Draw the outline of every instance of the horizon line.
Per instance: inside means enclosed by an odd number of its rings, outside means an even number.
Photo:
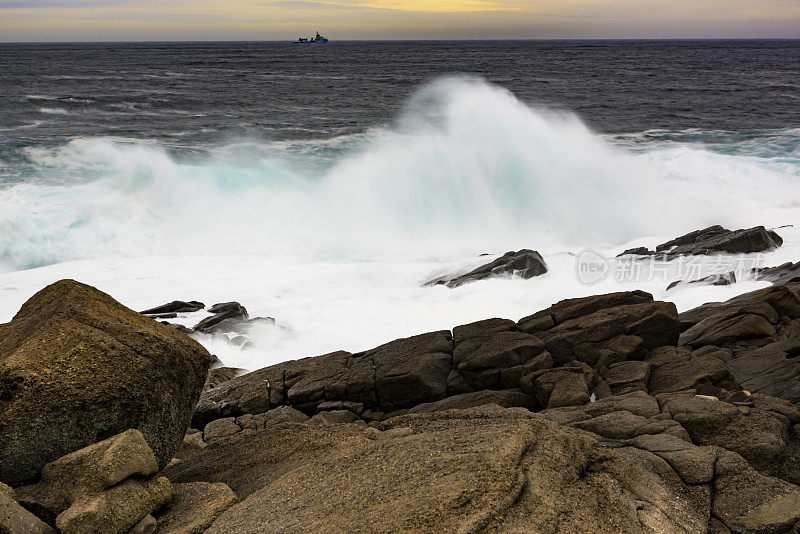
[[[562,37],[540,38],[463,38],[441,39],[421,39],[417,38],[399,39],[361,39],[357,38],[336,40],[332,40],[326,44],[354,42],[427,42],[435,43],[448,42],[491,42],[514,41],[534,41],[538,42],[559,41],[800,41],[800,36],[796,37]],[[14,44],[141,44],[155,43],[164,44],[219,43],[295,43],[295,40],[273,39],[254,40],[250,39],[238,40],[218,40],[192,39],[164,40],[153,39],[147,40],[82,41],[78,40],[60,41],[0,41],[1,45]]]

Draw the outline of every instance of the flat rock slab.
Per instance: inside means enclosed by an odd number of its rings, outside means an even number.
[[[325,426],[289,425],[235,437],[167,471],[175,482],[206,476],[239,488],[241,502],[225,510],[206,532],[237,533],[310,531],[325,532],[446,532],[494,530],[521,532],[707,532],[711,507],[715,505],[726,520],[771,528],[776,522],[748,512],[747,495],[763,484],[782,488],[778,493],[758,496],[758,509],[781,508],[796,497],[792,486],[754,472],[744,461],[739,470],[745,475],[736,497],[726,493],[724,501],[716,504],[710,489],[718,449],[696,446],[679,438],[647,435],[609,447],[587,432],[568,429],[522,409],[485,406],[475,408],[395,417],[372,428],[359,429],[347,424]],[[606,402],[606,408],[627,404],[641,412],[652,413],[655,409],[640,391]],[[780,525],[793,522],[797,514],[780,512]]]

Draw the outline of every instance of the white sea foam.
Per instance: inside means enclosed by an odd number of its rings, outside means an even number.
[[[38,109],[40,113],[52,115],[66,115],[69,113],[66,109],[60,108],[52,108],[42,107]]]
[[[81,138],[55,150],[30,150],[27,155],[48,179],[0,189],[0,244],[1,288],[0,321],[9,319],[23,301],[43,285],[66,276],[99,286],[135,309],[175,299],[239,300],[255,315],[275,316],[279,325],[255,332],[256,348],[243,351],[215,338],[200,339],[229,364],[252,368],[285,359],[340,349],[360,350],[400,336],[493,316],[519,318],[563,298],[640,287],[685,309],[707,300],[720,300],[765,284],[749,281],[726,287],[686,287],[667,292],[665,276],[628,283],[611,277],[593,286],[581,284],[575,276],[575,255],[588,246],[611,258],[627,246],[654,244],[704,225],[721,224],[731,227],[792,224],[800,213],[800,161],[790,147],[739,146],[732,152],[697,141],[613,141],[593,133],[574,116],[529,109],[504,89],[473,79],[445,79],[422,88],[408,103],[393,125],[350,138],[322,141],[316,145],[246,142],[220,147],[208,158],[178,161],[154,143]],[[473,264],[478,253],[498,253],[523,247],[541,250],[551,269],[547,275],[531,280],[490,280],[455,289],[418,287],[420,282],[436,273]],[[782,230],[786,245],[761,260],[768,264],[800,260],[800,237],[793,228]],[[181,319],[189,325],[200,316]]]

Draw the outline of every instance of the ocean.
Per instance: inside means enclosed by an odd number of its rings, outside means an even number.
[[[253,369],[276,362],[343,349],[357,352],[396,338],[491,317],[521,318],[566,297],[640,288],[685,310],[704,302],[723,300],[767,284],[742,277],[734,285],[665,287],[676,278],[722,269],[719,258],[699,258],[691,269],[682,263],[627,265],[613,257],[631,246],[651,246],[706,225],[775,227],[786,243],[775,252],[725,259],[747,268],[800,260],[800,188],[800,40],[753,41],[546,41],[340,42],[311,46],[268,43],[0,44],[0,322],[10,320],[23,302],[46,284],[67,276],[99,287],[130,307],[142,309],[173,300],[240,301],[253,316],[273,316],[276,325],[256,327],[246,348],[230,343],[225,335],[197,337],[226,364]],[[551,269],[542,277],[486,280],[457,288],[421,287],[421,283],[441,273],[464,271],[504,252],[524,248],[540,251]],[[609,266],[601,279],[585,280],[579,269],[588,254]],[[177,319],[188,326],[205,316],[200,312]]]

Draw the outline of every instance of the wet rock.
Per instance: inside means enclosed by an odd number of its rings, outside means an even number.
[[[431,402],[443,399],[446,395],[447,378],[453,367],[452,359],[453,341],[449,331],[438,331],[393,341],[366,352],[362,360],[362,365],[351,381],[348,376],[348,389],[351,383],[357,388],[368,386],[370,381],[364,379],[363,371],[370,371],[363,363],[371,362],[374,372],[374,393],[377,399],[377,407],[386,412],[411,407],[424,402]],[[354,398],[342,399],[363,402],[369,407],[369,402],[361,399],[369,399],[370,395],[356,394]],[[336,386],[341,387],[341,380]]]
[[[170,319],[177,318],[177,313],[163,313],[161,314],[147,314],[149,318],[156,319]]]
[[[238,322],[248,319],[247,310],[237,302],[230,302],[228,303],[221,303],[211,306],[208,310],[212,315],[202,320],[192,328],[195,332],[210,333],[218,330],[227,323],[224,321],[234,320]]]
[[[234,312],[240,316],[246,317],[248,315],[246,310],[240,303],[233,301],[229,302],[215,304],[208,308],[208,312],[215,314],[225,313],[230,312]]]
[[[204,532],[219,515],[237,502],[236,494],[224,483],[215,483],[193,482],[193,483],[173,484],[174,497],[167,507],[158,515],[158,534],[195,534]]]
[[[768,344],[764,347],[743,353],[737,358],[729,363],[730,371],[744,389],[754,393],[759,393],[788,400],[796,405],[800,405],[800,348],[800,338],[794,338]]]
[[[783,326],[781,316],[791,319],[800,318],[800,299],[788,286],[773,286],[741,295],[722,303],[709,303],[681,314],[681,320],[690,327],[680,335],[680,344],[695,347],[706,345],[724,346],[737,349],[762,346],[776,339],[774,337]]]
[[[46,287],[26,302],[11,322],[0,326],[0,480],[15,485],[35,480],[44,465],[66,454],[131,428],[139,429],[153,451],[160,466],[166,465],[182,441],[212,359],[199,344],[185,336],[121,305],[109,296],[89,286],[70,280],[63,280]]]
[[[626,251],[622,254],[653,255],[662,255],[666,258],[671,258],[683,255],[705,255],[717,253],[729,253],[733,254],[762,252],[774,250],[782,245],[783,240],[777,233],[759,226],[748,229],[734,230],[729,230],[718,225],[694,231],[657,246],[655,251],[650,251],[643,247]]]
[[[171,323],[167,321],[159,321],[163,324],[173,329],[188,335],[194,333],[193,330],[183,325],[175,323]]]
[[[512,251],[506,253],[498,259],[477,268],[465,274],[453,276],[445,276],[431,280],[423,284],[424,286],[443,285],[452,288],[458,287],[464,284],[493,277],[514,276],[527,279],[544,274],[549,270],[544,260],[538,252],[526,248],[516,252]]]
[[[756,280],[763,281],[769,281],[776,285],[800,282],[800,262],[794,263],[788,262],[777,266],[758,269],[754,269],[751,274]]]
[[[628,249],[617,255],[619,257],[630,255],[641,256],[654,255],[657,253],[645,247],[636,247],[634,248]]]
[[[205,306],[202,302],[194,301],[190,301],[186,302],[182,301],[172,301],[172,302],[142,311],[141,313],[147,315],[156,315],[172,313],[189,313],[198,311],[204,308]]]
[[[695,284],[698,285],[724,286],[736,283],[736,279],[735,272],[731,271],[731,272],[706,276],[698,279],[690,280],[679,280],[671,282],[667,287],[667,291],[676,287]]]

